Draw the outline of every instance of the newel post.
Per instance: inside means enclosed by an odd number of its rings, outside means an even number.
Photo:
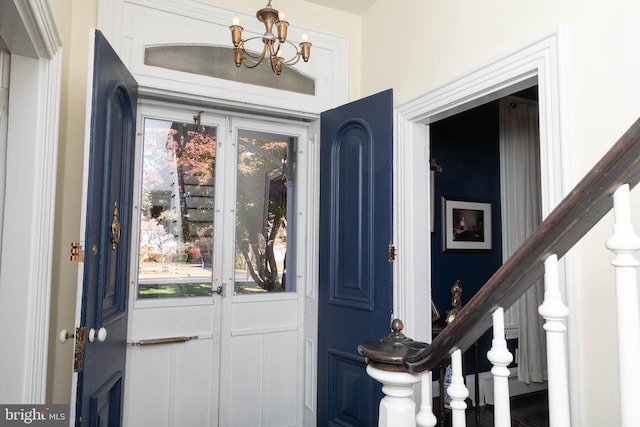
[[[413,399],[413,386],[421,381],[421,375],[415,375],[408,372],[405,364],[405,357],[409,351],[415,351],[427,346],[427,344],[415,341],[402,335],[403,323],[398,319],[394,319],[391,325],[391,332],[388,336],[375,341],[371,341],[360,344],[357,351],[367,359],[367,374],[383,384],[382,390],[385,396],[380,402],[378,427],[416,427],[416,405]]]

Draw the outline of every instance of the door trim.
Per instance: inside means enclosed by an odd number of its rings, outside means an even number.
[[[0,402],[44,403],[46,398],[49,343],[50,312],[58,141],[58,123],[62,68],[62,47],[50,8],[45,0],[25,2],[15,0],[2,12],[2,21],[11,25],[0,25],[0,33],[12,53],[7,154],[7,176],[25,176],[21,171],[31,171],[29,177],[19,186],[7,187],[5,197],[5,210],[4,222],[12,226],[4,228],[0,288],[10,289],[11,298],[0,298],[0,316],[4,338],[12,344],[11,358],[0,369],[0,375],[8,386],[2,389],[11,391],[8,396],[0,392]]]

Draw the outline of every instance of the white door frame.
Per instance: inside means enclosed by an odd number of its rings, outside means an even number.
[[[3,355],[0,373],[3,383],[0,389],[0,401],[4,403],[44,403],[46,394],[47,362],[49,350],[49,323],[58,142],[58,126],[62,65],[61,41],[47,0],[28,1],[12,0],[4,3],[0,20],[0,34],[12,55],[11,60],[7,149],[5,206],[0,267],[0,322],[3,339],[10,344],[11,352]]]
[[[399,254],[394,272],[394,313],[404,321],[406,335],[421,341],[431,342],[430,300],[431,294],[430,262],[423,262],[430,259],[430,215],[429,156],[430,151],[429,124],[469,109],[503,97],[537,83],[539,91],[542,199],[543,218],[559,203],[567,192],[564,165],[565,158],[561,124],[561,80],[559,52],[564,43],[562,33],[555,33],[514,53],[401,105],[396,110],[396,141],[394,155],[394,206],[396,210],[394,232]],[[575,328],[568,322],[569,358],[579,357],[574,340]],[[568,306],[573,309],[572,287],[565,276]],[[578,390],[578,375],[570,375],[571,390]],[[572,408],[572,419],[578,420],[576,411]],[[570,255],[564,257],[566,266],[570,261]]]

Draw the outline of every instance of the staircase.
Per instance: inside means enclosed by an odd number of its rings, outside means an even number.
[[[513,357],[507,349],[504,331],[504,310],[510,306],[544,275],[545,297],[538,313],[545,319],[549,384],[549,415],[550,427],[571,427],[568,373],[566,322],[570,313],[562,298],[559,285],[558,262],[612,207],[614,211],[613,233],[605,244],[614,255],[612,265],[615,270],[616,282],[620,385],[620,418],[622,427],[637,426],[635,388],[640,382],[640,320],[635,252],[640,250],[640,239],[634,234],[630,208],[630,191],[640,180],[640,119],[630,128],[467,304],[450,324],[429,344],[415,342],[402,334],[402,323],[394,320],[390,335],[377,341],[364,343],[359,346],[360,353],[367,358],[369,375],[382,383],[385,395],[380,404],[379,427],[435,426],[437,422],[431,403],[431,372],[444,359],[451,359],[453,377],[447,394],[451,397],[452,427],[465,426],[466,399],[469,393],[464,383],[461,355],[491,326],[493,330],[492,347],[487,356],[493,367],[491,371],[494,382],[494,426],[511,426],[509,405],[508,366]],[[413,385],[421,383],[421,402],[416,416],[416,404],[413,399]]]

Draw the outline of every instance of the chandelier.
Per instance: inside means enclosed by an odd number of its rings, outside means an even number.
[[[239,20],[236,15],[233,19],[233,23],[230,27],[232,40],[234,47],[235,64],[238,68],[243,64],[248,68],[256,68],[266,57],[271,66],[273,72],[280,76],[284,64],[288,66],[296,64],[301,57],[306,63],[309,59],[312,43],[307,41],[307,33],[302,34],[303,41],[299,44],[299,51],[296,45],[287,39],[287,31],[289,24],[286,20],[283,12],[273,9],[269,0],[267,6],[257,11],[256,16],[258,20],[264,24],[266,32],[262,35],[246,39],[242,39],[243,28],[239,25]],[[248,43],[261,39],[263,44],[261,53],[248,50]],[[288,45],[292,46],[296,53],[288,59],[285,59],[285,49],[290,50]],[[277,38],[272,31],[274,24],[277,29]]]

